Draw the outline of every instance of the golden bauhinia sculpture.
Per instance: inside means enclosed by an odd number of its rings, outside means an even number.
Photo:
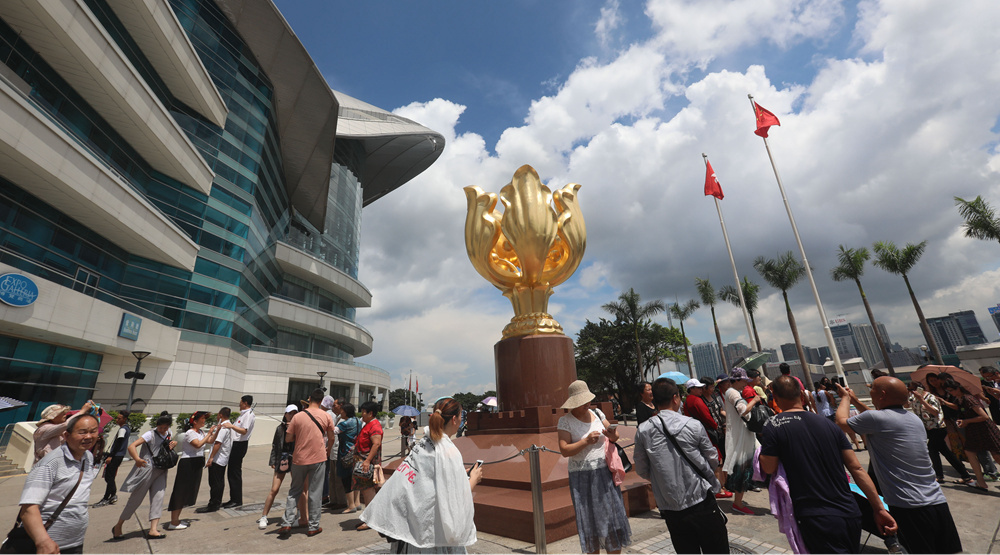
[[[530,165],[524,165],[515,172],[511,181],[500,190],[499,199],[504,205],[504,213],[495,210],[498,198],[497,193],[487,193],[477,186],[464,187],[468,203],[465,237],[468,256],[478,273],[510,299],[515,315],[503,331],[503,338],[539,334],[562,334],[562,327],[547,311],[548,299],[555,287],[568,279],[580,265],[586,246],[586,229],[577,196],[580,184],[569,184],[553,193],[541,182],[537,173]]]

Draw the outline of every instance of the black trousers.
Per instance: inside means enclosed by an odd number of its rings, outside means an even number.
[[[661,510],[660,515],[665,520],[675,552],[682,553],[728,554],[730,551],[726,518],[719,508],[714,495],[710,492],[709,497],[694,506],[678,511]]]
[[[230,502],[243,505],[242,486],[242,465],[248,449],[248,441],[235,441],[232,445],[232,451],[228,462],[227,473],[230,491]]]
[[[934,471],[938,479],[943,479],[943,469],[940,456],[943,455],[948,462],[959,474],[962,479],[966,479],[971,478],[969,471],[965,468],[963,463],[957,458],[952,450],[948,448],[946,443],[947,431],[946,427],[937,429],[926,430],[926,434],[928,439],[928,450]]]
[[[105,468],[104,475],[104,479],[106,483],[106,490],[102,499],[110,499],[116,496],[117,492],[117,487],[115,483],[117,472],[124,458],[123,456],[114,456],[108,458]]]
[[[899,540],[908,553],[957,553],[962,551],[962,544],[947,503],[916,508],[889,507],[889,511],[897,523]]]
[[[846,517],[830,515],[815,515],[795,518],[802,538],[809,553],[860,553],[860,544],[862,525],[860,517]]]
[[[210,495],[209,506],[215,508],[221,507],[225,486],[226,466],[219,465],[213,462],[208,469],[208,480],[210,491]]]

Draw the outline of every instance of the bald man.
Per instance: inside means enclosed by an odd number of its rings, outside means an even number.
[[[961,541],[945,498],[937,482],[926,446],[926,435],[920,418],[902,408],[908,397],[907,387],[899,379],[887,376],[875,378],[871,387],[872,403],[876,410],[871,410],[859,400],[852,390],[836,386],[841,399],[836,415],[837,424],[843,429],[867,435],[867,445],[884,498],[897,525],[900,542],[908,553],[956,553],[962,551]],[[850,403],[855,405],[860,414],[849,418]]]

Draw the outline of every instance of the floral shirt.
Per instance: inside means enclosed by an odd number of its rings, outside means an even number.
[[[936,416],[931,414],[919,399],[911,393],[909,397],[910,408],[921,420],[927,430],[939,429],[945,427],[943,412],[940,404],[935,395],[927,392],[924,398],[928,405],[934,408],[937,412]]]

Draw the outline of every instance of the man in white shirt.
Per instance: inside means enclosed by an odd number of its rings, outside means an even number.
[[[225,422],[222,426],[234,433],[232,450],[228,463],[227,475],[230,489],[230,501],[221,506],[224,508],[233,508],[243,505],[242,484],[242,464],[248,448],[248,442],[252,434],[255,417],[252,407],[253,403],[253,395],[244,395],[239,404],[241,412],[235,423]]]
[[[206,466],[208,470],[208,479],[210,490],[210,499],[207,506],[197,509],[197,513],[205,513],[217,511],[222,505],[222,498],[224,493],[226,468],[231,456],[234,432],[232,428],[222,428],[218,434],[212,447],[210,455],[206,459]],[[218,422],[228,423],[232,410],[228,407],[223,407],[218,414]]]

